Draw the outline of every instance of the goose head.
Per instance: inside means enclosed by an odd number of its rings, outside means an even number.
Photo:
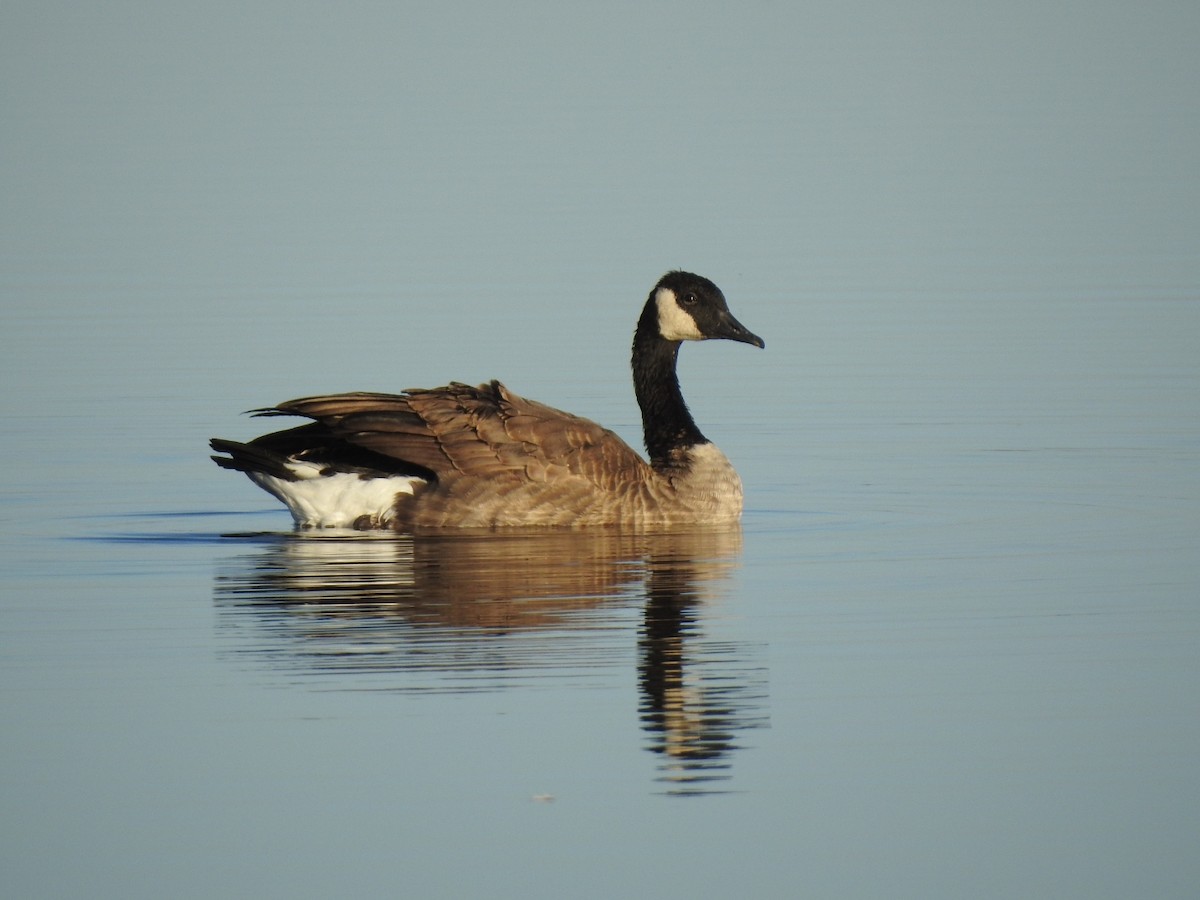
[[[663,276],[651,292],[639,324],[639,331],[653,331],[660,339],[675,343],[686,340],[726,339],[751,344],[760,348],[765,347],[765,342],[747,329],[732,315],[722,292],[711,280],[698,275],[681,271],[672,271]]]

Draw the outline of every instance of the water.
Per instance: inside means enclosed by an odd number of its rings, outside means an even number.
[[[392,13],[352,2],[330,19],[314,9],[168,9],[137,3],[107,13],[17,3],[0,32],[3,84],[0,349],[5,462],[0,478],[0,699],[4,724],[0,885],[6,896],[480,896],[1192,897],[1200,875],[1192,845],[1200,823],[1200,567],[1193,551],[1200,522],[1200,305],[1196,13],[1181,8],[1093,6],[1083,18],[1015,2],[992,8],[659,8],[589,13],[512,8]],[[736,462],[747,487],[747,514],[735,532],[408,536],[292,533],[288,514],[249,482],[208,462],[206,439],[259,433],[239,412],[308,393],[502,379],[521,394],[589,416],[640,442],[626,359],[635,316],[651,283],[673,265],[711,275],[767,350],[718,343],[684,347],[680,380],[701,428]]]

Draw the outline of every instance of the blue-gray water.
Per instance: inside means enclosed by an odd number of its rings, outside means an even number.
[[[544,3],[393,8],[370,4],[57,4],[19,0],[0,21],[0,369],[5,455],[0,477],[1,892],[12,897],[615,897],[1194,897],[1200,811],[1200,212],[1200,13],[1187,4],[632,5],[579,10]],[[719,343],[684,347],[680,378],[700,425],[740,467],[748,493],[742,530],[704,535],[515,535],[426,539],[291,533],[288,515],[247,481],[208,462],[206,439],[258,433],[240,411],[316,391],[401,388],[498,377],[523,394],[593,418],[640,442],[626,359],[635,315],[655,278],[678,265],[713,277],[767,350]]]

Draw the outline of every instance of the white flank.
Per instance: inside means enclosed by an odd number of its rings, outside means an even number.
[[[668,288],[663,287],[658,289],[655,296],[658,314],[658,323],[660,335],[665,339],[671,341],[694,340],[703,340],[704,336],[699,329],[693,317],[679,305],[675,292]]]
[[[298,480],[290,481],[262,473],[247,473],[252,481],[282,501],[289,509],[298,527],[349,528],[366,521],[371,527],[387,527],[395,517],[395,500],[398,493],[413,494],[414,484],[423,483],[423,479],[407,476],[364,478],[352,473],[321,474],[322,467],[312,463],[290,460],[288,468],[298,476]]]

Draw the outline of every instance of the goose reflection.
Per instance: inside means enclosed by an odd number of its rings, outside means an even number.
[[[642,700],[640,712],[643,725],[651,737],[651,749],[664,757],[659,779],[671,785],[673,793],[705,793],[705,785],[725,779],[738,733],[764,724],[765,694],[763,672],[745,668],[744,648],[734,643],[716,643],[702,638],[700,614],[703,598],[696,590],[696,582],[687,568],[652,566],[647,586],[644,618],[640,638],[639,678]]]
[[[721,600],[740,558],[741,532],[737,528],[649,534],[614,531],[455,533],[416,536],[331,531],[242,536],[254,549],[229,561],[216,575],[215,592],[220,624],[244,656],[294,677],[355,676],[348,688],[451,693],[498,690],[559,672],[583,683],[634,661],[634,631],[640,691],[639,717],[651,750],[660,757],[659,777],[667,793],[708,793],[727,777],[740,733],[765,723],[764,673],[748,659],[753,649],[744,643],[712,641],[704,636],[704,610]]]

